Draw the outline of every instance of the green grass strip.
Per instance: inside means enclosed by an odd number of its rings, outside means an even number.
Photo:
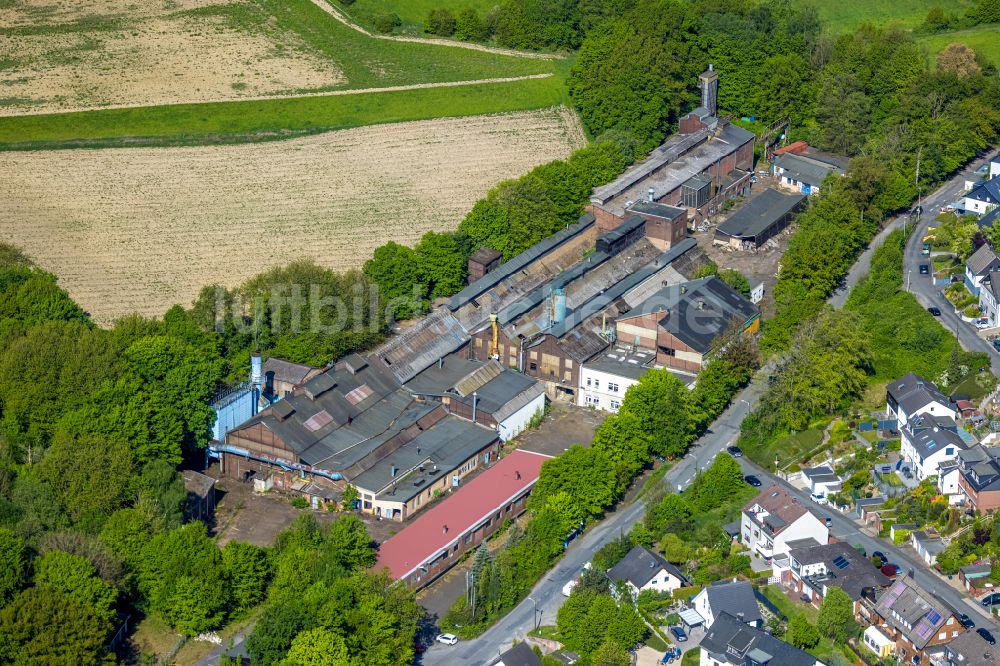
[[[163,106],[0,118],[0,150],[18,150],[147,145],[200,145],[271,140],[374,124],[498,113],[551,107],[566,102],[565,90],[560,76],[512,82],[347,95]]]

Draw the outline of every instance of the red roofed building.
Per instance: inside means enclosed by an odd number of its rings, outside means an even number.
[[[388,568],[393,578],[403,580],[412,587],[421,587],[429,583],[459,561],[463,553],[477,546],[501,526],[504,521],[523,512],[527,498],[538,478],[542,465],[549,457],[541,454],[515,450],[439,504],[431,508],[381,545],[375,569]]]

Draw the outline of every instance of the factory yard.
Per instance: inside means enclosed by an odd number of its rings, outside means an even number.
[[[306,258],[337,270],[358,268],[376,247],[390,240],[413,245],[425,231],[453,229],[474,203],[499,181],[523,174],[538,164],[565,157],[586,141],[577,116],[564,107],[537,111],[370,126],[279,142],[225,146],[44,151],[0,153],[0,201],[5,201],[5,215],[0,221],[0,234],[13,240],[42,267],[60,276],[60,284],[102,325],[132,311],[158,316],[174,303],[189,305],[204,285],[218,283],[233,286],[269,268]]]
[[[18,0],[0,7],[0,81],[5,89],[0,100],[0,115],[65,111],[83,108],[215,101],[329,88],[346,81],[338,66],[305,44],[297,34],[274,27],[258,30],[236,29],[225,13],[242,4],[243,0],[147,0],[136,7],[108,0]]]

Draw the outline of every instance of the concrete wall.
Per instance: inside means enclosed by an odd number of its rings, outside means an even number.
[[[535,415],[544,412],[546,398],[544,393],[539,393],[539,395],[526,405],[503,421],[499,423],[497,427],[500,439],[505,442],[523,432]]]

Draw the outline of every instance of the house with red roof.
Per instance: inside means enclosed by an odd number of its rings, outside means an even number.
[[[541,454],[515,450],[436,505],[426,510],[406,527],[381,544],[375,569],[388,568],[392,577],[416,588],[427,585],[459,561],[465,552],[476,547],[497,530],[506,521],[523,513],[529,494],[537,481],[543,463],[551,457]]]

